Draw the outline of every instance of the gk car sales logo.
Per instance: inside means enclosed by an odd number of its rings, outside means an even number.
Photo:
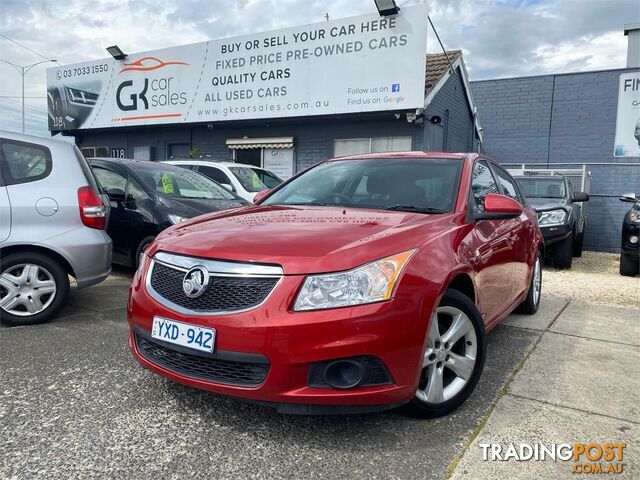
[[[145,77],[122,81],[116,89],[116,103],[119,109],[126,112],[182,105],[187,104],[187,92],[176,90],[173,76],[165,75]],[[119,73],[128,72],[155,72],[173,66],[188,66],[188,63],[177,61],[163,61],[155,57],[144,57],[131,63],[125,63]],[[170,116],[180,116],[180,113],[165,113],[161,115],[156,115],[116,118],[115,121],[144,118],[154,118]]]

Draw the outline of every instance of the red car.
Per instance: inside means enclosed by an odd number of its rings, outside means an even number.
[[[406,152],[336,158],[314,166],[262,196],[259,204],[201,216],[164,230],[146,251],[132,283],[128,305],[131,351],[143,367],[188,386],[269,404],[286,413],[342,413],[380,410],[407,404],[418,416],[433,417],[453,412],[473,392],[484,366],[487,333],[514,309],[533,314],[540,303],[542,240],[536,217],[511,176],[492,160],[477,154]]]

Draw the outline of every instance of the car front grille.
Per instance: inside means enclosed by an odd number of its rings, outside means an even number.
[[[211,275],[206,290],[201,296],[194,298],[187,297],[183,289],[184,270],[177,269],[155,261],[151,268],[149,285],[158,296],[160,302],[168,301],[175,310],[175,306],[190,312],[203,314],[208,313],[217,314],[247,310],[261,304],[267,297],[279,281],[279,277],[223,276]]]
[[[195,353],[186,353],[184,349],[178,350],[159,343],[138,333],[134,333],[136,345],[141,356],[150,362],[170,371],[190,378],[228,385],[250,387],[256,387],[263,383],[269,370],[270,365],[264,356],[252,354],[253,359],[260,357],[261,362],[253,361],[241,361],[217,358]],[[218,355],[224,354],[221,351]]]

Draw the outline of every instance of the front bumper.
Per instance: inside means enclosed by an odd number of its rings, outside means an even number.
[[[321,311],[293,312],[288,310],[305,276],[284,276],[263,305],[250,311],[216,316],[191,316],[173,311],[154,299],[147,293],[142,276],[139,271],[132,282],[128,306],[128,319],[131,329],[129,344],[133,355],[142,366],[158,374],[188,386],[275,406],[281,411],[289,413],[348,413],[381,410],[403,404],[412,399],[417,388],[421,366],[426,329],[434,305],[417,305],[397,297],[388,302]],[[154,315],[216,329],[215,351],[226,357],[233,355],[267,359],[269,370],[261,384],[254,386],[241,386],[203,380],[194,375],[179,373],[174,369],[145,358],[138,345],[136,334],[149,337]],[[392,379],[389,384],[342,389],[313,387],[309,385],[309,371],[312,364],[329,360],[365,355],[380,359]]]
[[[564,224],[562,225],[540,226],[540,229],[546,246],[556,243],[565,239],[572,234],[572,228],[568,225]]]

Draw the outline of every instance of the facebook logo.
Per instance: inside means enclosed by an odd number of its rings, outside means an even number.
[[[393,93],[397,93],[400,92],[400,84],[398,83],[396,84],[392,84],[392,91]]]

